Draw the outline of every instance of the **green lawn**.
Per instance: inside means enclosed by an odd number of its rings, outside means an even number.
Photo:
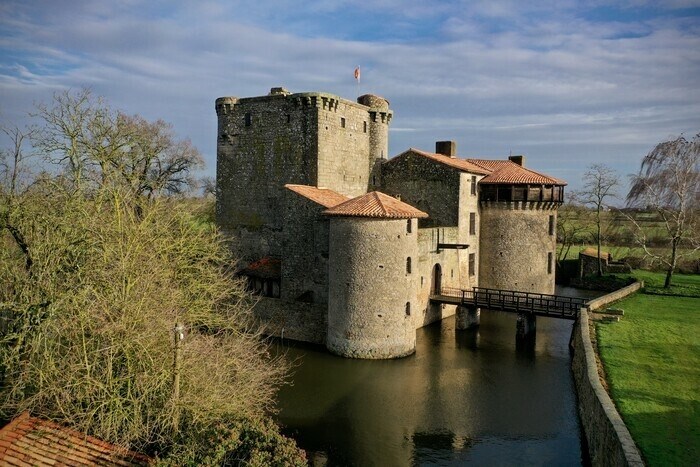
[[[625,314],[621,322],[597,325],[599,351],[603,360],[612,396],[633,436],[649,465],[700,465],[700,298],[654,295],[638,293],[615,304],[616,308],[624,308]],[[700,276],[679,276],[677,283],[693,290],[700,289]],[[635,271],[635,275],[653,285],[664,282],[662,274]]]

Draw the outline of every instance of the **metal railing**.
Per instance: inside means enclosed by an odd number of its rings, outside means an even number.
[[[540,315],[570,319],[577,319],[580,308],[586,304],[586,299],[575,297],[497,289],[478,287],[468,290],[446,287],[442,287],[439,293],[433,295],[432,299],[438,301],[468,305],[490,309],[521,313],[532,313]]]

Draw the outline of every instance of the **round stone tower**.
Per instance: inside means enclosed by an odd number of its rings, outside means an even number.
[[[509,161],[500,161],[493,173],[483,178],[479,184],[480,222],[479,287],[549,294],[553,294],[555,289],[556,218],[558,206],[563,202],[563,181],[522,168],[522,156],[515,156]]]
[[[358,97],[357,102],[368,107],[369,119],[368,127],[369,139],[369,152],[370,174],[368,184],[370,190],[375,189],[381,185],[381,173],[379,168],[382,162],[388,159],[388,127],[393,114],[389,107],[389,102],[382,97],[370,94],[366,94]]]
[[[344,357],[374,359],[396,358],[412,354],[415,350],[415,326],[411,314],[417,312],[417,294],[419,278],[417,271],[418,252],[417,241],[417,218],[428,217],[425,213],[382,193],[372,192],[348,201],[325,211],[330,218],[328,325],[326,345],[331,352]]]

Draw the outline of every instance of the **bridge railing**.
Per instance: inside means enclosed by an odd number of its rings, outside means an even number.
[[[568,318],[575,318],[578,314],[580,308],[585,305],[586,300],[581,298],[537,293],[476,287],[470,290],[466,290],[455,288],[443,287],[438,295],[456,298],[463,304],[470,304],[478,307],[535,313]]]

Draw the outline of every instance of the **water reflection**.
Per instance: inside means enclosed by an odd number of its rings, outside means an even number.
[[[323,348],[301,345],[279,346],[289,357],[300,361],[293,378],[293,386],[284,387],[279,396],[280,420],[287,433],[295,437],[316,465],[524,465],[581,465],[580,436],[569,364],[568,345],[572,322],[538,317],[536,339],[517,344],[515,336],[515,314],[487,311],[482,313],[480,329],[455,332],[453,318],[419,330],[416,355],[403,359],[386,361],[349,360],[330,355]]]

